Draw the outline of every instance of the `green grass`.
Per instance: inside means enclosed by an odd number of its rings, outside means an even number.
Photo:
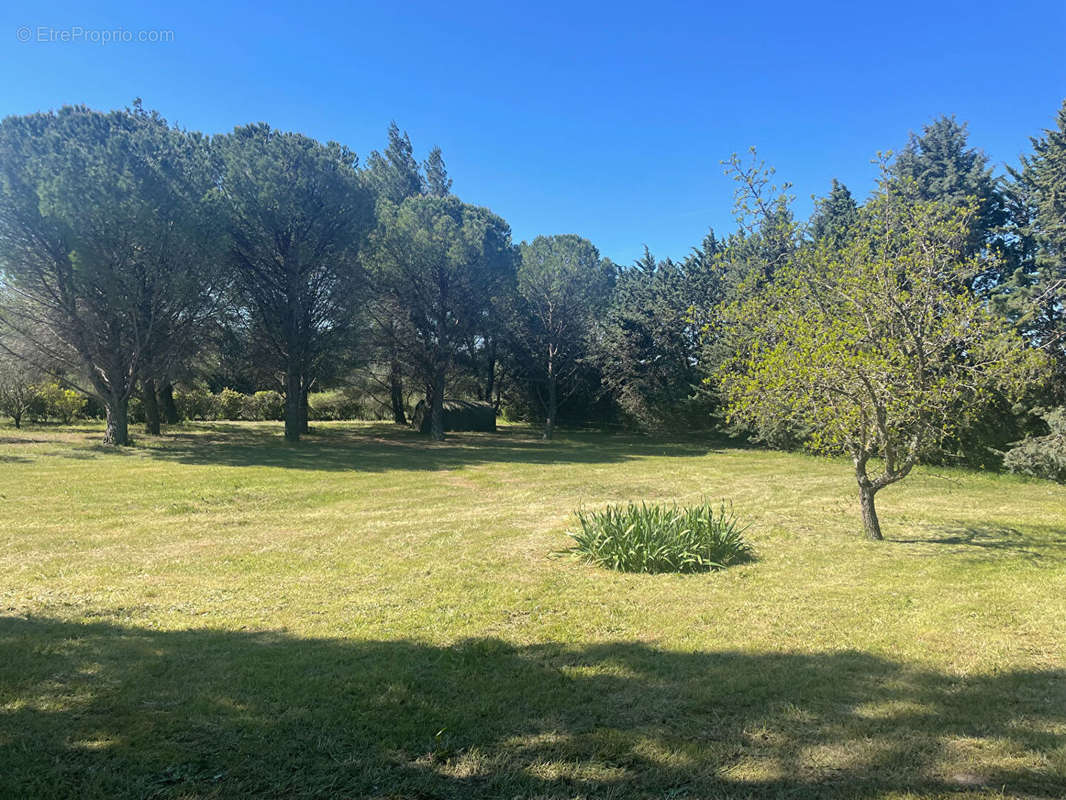
[[[275,424],[217,423],[183,427],[115,453],[98,446],[99,429],[0,429],[0,797],[296,797],[449,798],[804,797],[808,798],[1063,797],[1066,784],[1066,486],[950,469],[922,470],[878,495],[886,543],[864,541],[847,463],[748,449],[714,441],[670,442],[582,433],[545,443],[525,428],[453,436],[440,446],[383,424],[316,425],[317,435],[286,447]],[[730,499],[758,558],[724,571],[692,575],[618,573],[551,555],[569,546],[574,509],[637,501],[687,504]]]

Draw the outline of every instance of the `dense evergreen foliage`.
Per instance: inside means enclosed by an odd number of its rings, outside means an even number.
[[[0,126],[0,266],[4,331],[31,346],[5,346],[99,401],[107,411],[107,442],[121,445],[127,442],[127,408],[138,383],[165,375],[179,358],[191,355],[189,346],[214,310],[220,283],[218,266],[223,238],[212,202],[207,197],[214,178],[204,137],[175,129],[139,106],[127,111],[104,113],[71,106],[55,113],[6,118]]]

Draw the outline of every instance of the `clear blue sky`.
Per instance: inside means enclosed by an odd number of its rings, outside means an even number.
[[[1049,125],[1066,94],[1066,1],[1050,2],[746,3],[519,3],[409,2],[277,4],[217,2],[11,3],[0,10],[0,114],[20,114],[77,102],[100,108],[122,107],[138,96],[173,122],[214,134],[253,120],[346,143],[361,155],[383,147],[385,128],[392,118],[409,131],[419,157],[440,144],[460,197],[490,207],[510,221],[516,240],[549,233],[575,232],[586,236],[617,262],[630,263],[647,243],[658,256],[683,256],[711,225],[723,233],[732,229],[731,184],[722,174],[720,160],[753,144],[794,186],[801,215],[836,176],[863,197],[873,185],[875,152],[901,146],[907,134],[942,112],[970,122],[971,139],[998,164],[1014,162],[1033,136]],[[170,30],[174,40],[165,43],[19,42],[23,25],[34,40],[41,30]]]

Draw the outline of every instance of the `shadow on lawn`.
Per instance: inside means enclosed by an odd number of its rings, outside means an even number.
[[[1010,526],[991,524],[974,524],[959,522],[952,526],[937,530],[938,535],[926,538],[893,539],[896,543],[918,545],[942,545],[959,555],[1003,556],[1018,557],[1031,561],[1037,561],[1049,556],[1058,558],[1066,555],[1066,529],[1054,526],[1025,524],[1024,531]]]
[[[444,647],[401,641],[307,640],[279,634],[209,631],[162,632],[103,624],[74,624],[45,619],[0,618],[0,764],[0,794],[6,797],[470,797],[767,797],[874,798],[890,792],[952,795],[989,788],[1041,798],[1063,797],[1062,731],[1066,721],[1066,672],[1055,670],[961,677],[911,667],[862,653],[772,654],[663,652],[638,643],[515,646],[491,638]],[[962,745],[982,760],[950,766]]]
[[[285,444],[278,429],[215,423],[192,430],[166,434],[160,444],[147,449],[153,457],[186,463],[234,466],[266,466],[297,469],[341,471],[436,470],[485,463],[573,464],[614,463],[648,455],[703,456],[721,441],[700,438],[672,441],[652,440],[634,436],[588,432],[568,432],[551,442],[544,442],[532,428],[504,428],[496,433],[451,433],[443,443],[436,443],[408,428],[388,424],[354,427],[317,427],[298,444]]]

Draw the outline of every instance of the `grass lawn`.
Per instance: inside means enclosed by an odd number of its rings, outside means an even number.
[[[277,425],[219,424],[183,426],[115,453],[98,446],[99,428],[0,428],[0,797],[717,798],[1066,797],[1066,486],[961,470],[923,469],[877,496],[887,542],[863,541],[855,486],[847,462],[747,449],[712,440],[677,442],[576,432],[544,444],[527,428],[505,428],[498,434],[455,434],[439,446],[387,424],[322,425],[304,443],[286,447]],[[749,522],[757,560],[719,573],[684,576],[615,574],[559,556],[574,509],[621,501],[724,500]]]

